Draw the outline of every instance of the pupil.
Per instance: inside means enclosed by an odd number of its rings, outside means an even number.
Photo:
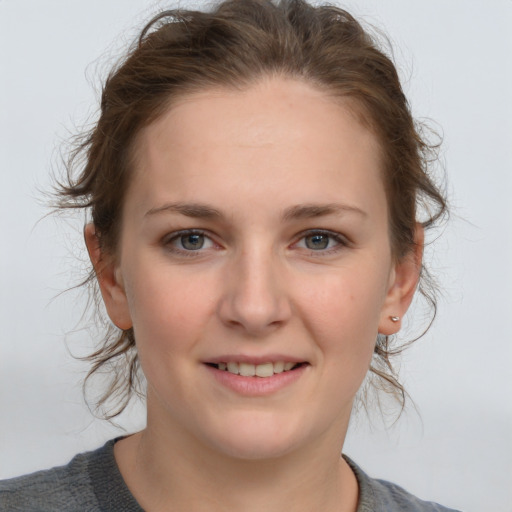
[[[315,234],[317,235],[312,235],[306,238],[306,246],[310,249],[316,250],[320,249],[324,249],[328,247],[329,240],[328,236],[321,234]]]
[[[204,235],[198,234],[191,234],[182,236],[181,241],[184,248],[190,250],[196,250],[201,249],[204,243]]]

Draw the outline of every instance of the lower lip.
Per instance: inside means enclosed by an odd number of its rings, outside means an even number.
[[[207,365],[205,367],[219,383],[240,395],[251,396],[266,396],[277,392],[289,386],[298,380],[304,373],[308,365],[305,364],[295,369],[276,374],[270,377],[248,377],[237,375],[225,370],[220,370],[214,367]]]

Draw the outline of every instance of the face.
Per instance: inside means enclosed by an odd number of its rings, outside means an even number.
[[[158,424],[173,435],[240,459],[274,457],[344,436],[354,396],[369,367],[377,333],[389,334],[398,329],[389,316],[402,316],[410,301],[417,278],[417,263],[394,262],[388,235],[387,206],[377,142],[344,104],[301,82],[276,78],[263,81],[243,91],[209,90],[186,97],[141,133],[137,143],[134,175],[125,200],[118,255],[98,278],[111,319],[123,330],[133,326],[141,363],[148,382],[148,429]],[[89,248],[94,261],[98,252],[90,233]]]

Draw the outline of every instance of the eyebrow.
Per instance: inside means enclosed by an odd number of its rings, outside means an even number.
[[[359,215],[363,217],[367,217],[367,213],[360,209],[354,206],[336,203],[331,203],[327,204],[308,204],[292,206],[284,210],[282,217],[284,221],[312,218],[336,214],[350,213]],[[193,218],[210,219],[221,219],[225,217],[220,210],[204,204],[198,203],[190,203],[172,202],[151,209],[146,212],[144,216],[150,216],[163,213],[178,213],[185,216]]]
[[[179,213],[187,217],[207,219],[219,219],[223,217],[222,213],[218,210],[212,207],[203,204],[195,203],[183,203],[177,202],[175,203],[167,203],[159,207],[153,208],[146,212],[145,216],[151,216],[156,214],[168,212],[175,213]]]
[[[283,220],[292,220],[309,218],[313,218],[335,214],[354,213],[367,218],[367,213],[360,209],[354,206],[336,203],[331,203],[327,204],[311,204],[299,205],[288,208],[283,212]]]

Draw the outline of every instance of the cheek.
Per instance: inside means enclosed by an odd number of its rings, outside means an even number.
[[[141,367],[150,389],[168,405],[170,400],[163,398],[169,393],[175,396],[187,397],[187,378],[195,369],[198,358],[194,356],[194,352],[200,341],[208,330],[212,306],[211,294],[205,293],[205,284],[186,277],[183,272],[170,273],[167,268],[160,271],[154,266],[141,273],[137,273],[137,279],[130,281],[127,290],[128,301],[132,318],[135,337]]]
[[[160,355],[164,352],[170,354],[178,352],[184,347],[188,347],[199,339],[209,320],[213,306],[213,299],[212,294],[207,292],[209,284],[203,280],[188,278],[186,272],[159,271],[155,266],[153,271],[149,271],[133,273],[137,277],[129,282],[127,289],[128,301],[138,347],[140,352],[148,345]]]
[[[338,275],[331,275],[323,281],[322,286],[312,285],[308,288],[314,292],[302,297],[303,317],[308,328],[316,339],[320,349],[326,357],[326,364],[330,361],[349,365],[358,362],[364,366],[368,365],[371,359],[378,331],[379,318],[385,294],[385,279],[378,277],[382,274],[373,272],[371,268],[364,275],[360,275],[356,272],[342,272]]]

